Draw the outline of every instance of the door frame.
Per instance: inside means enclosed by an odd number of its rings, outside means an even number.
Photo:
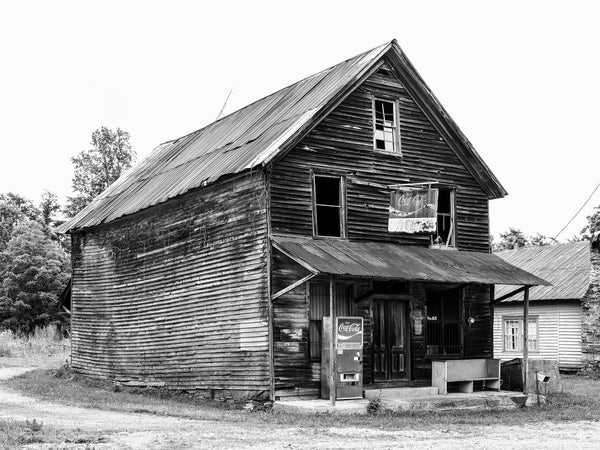
[[[412,342],[411,338],[412,334],[411,305],[412,296],[404,294],[372,294],[369,299],[369,313],[370,321],[371,361],[370,374],[373,383],[383,383],[404,382],[412,380],[412,356],[411,352]],[[404,308],[404,314],[406,325],[404,330],[405,352],[405,378],[394,380],[375,380],[373,351],[374,353],[373,326],[374,319],[373,308],[373,304],[374,300],[393,301],[398,302],[402,304]]]

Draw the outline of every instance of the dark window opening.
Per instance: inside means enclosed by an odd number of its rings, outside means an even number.
[[[390,152],[396,152],[398,143],[397,139],[396,106],[394,102],[374,99],[374,106],[375,113],[374,122],[375,149]]]
[[[437,217],[437,232],[433,242],[436,244],[441,244],[449,246],[454,246],[455,244],[454,208],[453,204],[454,198],[454,194],[452,190],[448,189],[439,189],[438,192]]]
[[[309,336],[309,359],[312,361],[321,361],[322,326],[322,318],[329,315],[329,284],[309,284],[310,311]],[[350,316],[352,312],[351,305],[351,298],[352,288],[349,286],[345,286],[338,284],[336,287],[336,316]]]
[[[381,68],[377,70],[377,73],[384,76],[391,76],[391,71],[385,68]]]
[[[315,227],[314,231],[317,236],[338,237],[343,237],[343,213],[342,190],[342,177],[314,176],[314,196],[315,204],[314,211],[315,217],[314,219]]]
[[[442,292],[429,292],[426,300],[427,322],[427,356],[450,355],[462,355],[462,328],[460,314],[460,300],[457,290]]]

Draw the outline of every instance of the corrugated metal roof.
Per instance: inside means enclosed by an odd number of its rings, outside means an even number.
[[[147,157],[126,173],[76,216],[58,229],[62,232],[97,225],[160,203],[190,190],[215,181],[223,175],[239,173],[269,161],[286,141],[309,122],[318,112],[350,82],[362,76],[391,46],[391,42],[378,47],[316,74],[253,103],[189,135],[161,144]]]
[[[455,283],[508,284],[517,285],[546,285],[546,281],[508,263],[493,254],[432,249],[423,247],[405,246],[383,243],[320,239],[274,236],[273,241],[274,246],[294,260],[318,273],[342,276],[379,278],[420,281]]]
[[[530,300],[581,299],[585,294],[589,286],[589,277],[591,266],[590,243],[586,241],[572,243],[544,246],[526,247],[497,253],[498,256],[507,262],[536,275],[550,282],[553,286],[538,286],[530,289]],[[496,299],[508,293],[514,289],[508,286],[498,286],[496,290]],[[504,301],[522,301],[524,295],[520,294]]]
[[[198,187],[204,186],[226,175],[239,173],[270,162],[292,141],[317,123],[322,114],[346,94],[387,54],[390,61],[406,66],[400,68],[422,94],[428,113],[435,116],[435,123],[441,123],[440,133],[445,136],[451,129],[460,139],[461,143],[455,151],[485,191],[493,198],[504,196],[506,192],[406,58],[395,39],[267,96],[199,130],[177,139],[158,145],[152,153],[123,175],[76,216],[57,228],[57,232],[66,232],[105,223],[163,202]],[[447,135],[450,142],[455,138]]]

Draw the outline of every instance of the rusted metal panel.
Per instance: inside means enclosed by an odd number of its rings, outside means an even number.
[[[87,227],[103,223],[165,201],[191,189],[212,183],[224,175],[239,173],[257,166],[270,159],[291,136],[306,124],[342,89],[363,71],[378,60],[379,56],[391,47],[390,42],[314,75],[247,106],[191,134],[159,145],[154,151],[111,186],[78,215],[61,227],[62,231]]]
[[[365,277],[419,281],[454,283],[504,284],[521,285],[549,285],[546,281],[512,265],[495,255],[486,253],[451,251],[412,246],[403,246],[385,243],[367,242],[353,242],[336,239],[310,239],[295,237],[273,236],[274,246],[298,260],[302,261],[319,273],[353,277]]]
[[[586,294],[589,287],[589,278],[591,267],[590,241],[578,242],[554,245],[529,247],[495,253],[501,258],[511,264],[538,276],[550,282],[552,286],[538,286],[530,289],[530,301],[543,300],[580,299]],[[498,286],[494,297],[498,298],[508,293],[513,289],[509,286]],[[523,301],[523,294],[518,294],[503,302]]]
[[[316,74],[253,103],[199,130],[177,139],[161,144],[146,158],[125,174],[75,217],[57,229],[61,232],[90,227],[113,220],[163,202],[191,190],[214,182],[223,176],[239,173],[268,163],[308,132],[322,119],[324,114],[356,86],[367,72],[378,65],[384,57],[391,63],[404,65],[398,71],[413,78],[411,86],[421,94],[417,96],[420,102],[430,103],[427,111],[434,116],[438,128],[450,139],[456,140],[454,149],[482,188],[486,196],[492,198],[504,196],[506,192],[486,166],[452,120],[441,107],[394,40]]]

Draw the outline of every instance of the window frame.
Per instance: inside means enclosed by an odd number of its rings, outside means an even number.
[[[318,172],[311,171],[311,185],[312,207],[312,222],[313,238],[340,239],[347,239],[347,212],[346,189],[346,180],[344,175],[332,173]],[[316,178],[322,178],[326,178],[339,179],[339,193],[340,205],[336,208],[339,208],[339,218],[340,235],[338,236],[318,235],[318,206],[333,207],[332,205],[320,205],[317,203]]]
[[[451,187],[438,186],[436,189],[438,190],[438,196],[436,216],[436,222],[439,223],[439,216],[449,217],[450,225],[450,229],[448,242],[442,244],[446,247],[450,247],[455,248],[457,247],[456,206],[456,189]],[[449,192],[450,213],[440,213],[439,210],[440,195],[441,191],[445,191]],[[437,230],[437,223],[436,226],[436,230],[437,236],[432,236],[433,243],[435,240],[439,234],[439,230]]]
[[[373,148],[374,152],[390,155],[395,155],[400,156],[401,154],[400,122],[399,105],[399,101],[382,95],[372,95],[372,120],[373,142]],[[393,108],[394,125],[393,127],[394,142],[393,140],[394,149],[393,151],[389,151],[377,148],[376,128],[377,124],[376,111],[376,102],[380,101],[392,104]]]
[[[523,353],[523,328],[524,318],[521,316],[502,316],[502,351],[505,353]],[[535,315],[536,316],[529,316],[528,319],[529,324],[528,331],[531,332],[531,322],[535,323],[535,337],[533,340],[530,332],[528,339],[528,345],[529,347],[528,352],[533,353],[539,353],[539,316]],[[507,348],[507,340],[509,336],[506,332],[507,330],[507,322],[518,322],[517,348]]]
[[[446,316],[439,319],[433,320],[429,318],[431,312],[428,303],[434,296],[446,294],[444,291],[432,290],[427,292],[425,300],[426,335],[425,344],[425,355],[427,359],[446,358],[459,358],[465,356],[465,333],[464,310],[464,296],[461,289],[451,295],[456,295],[458,310],[458,320],[446,320]],[[431,341],[431,326],[440,323],[443,337],[445,329],[448,325],[458,325],[458,334],[459,336],[458,351],[453,353],[430,353]],[[447,343],[443,343],[443,348],[451,346]],[[446,302],[441,301],[442,308]]]

